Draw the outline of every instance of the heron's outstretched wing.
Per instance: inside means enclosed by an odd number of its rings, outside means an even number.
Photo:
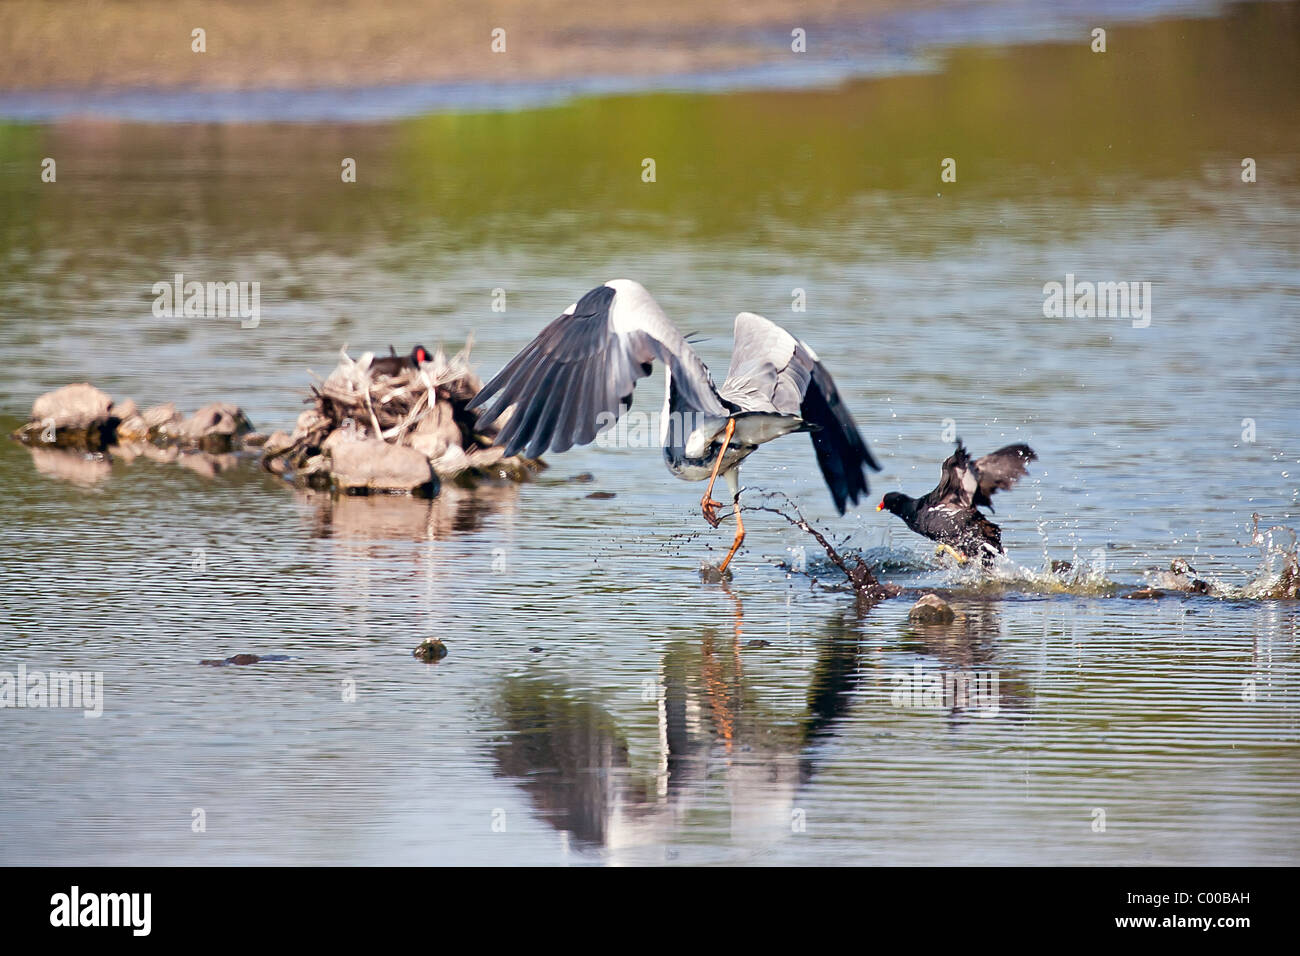
[[[735,323],[735,344],[727,378],[718,391],[722,398],[744,410],[799,415],[809,426],[817,460],[839,513],[843,514],[849,501],[855,504],[869,490],[864,468],[879,469],[839,393],[833,379],[810,346],[762,316],[747,312],[738,314]]]
[[[880,471],[880,467],[862,437],[830,374],[820,362],[814,359],[809,386],[801,406],[802,418],[815,427],[811,435],[818,462],[840,515],[844,513],[847,501],[857,504],[860,497],[868,494],[868,484],[864,468]]]
[[[512,406],[516,407],[495,440],[510,456],[522,450],[530,457],[537,457],[550,448],[557,452],[592,442],[600,429],[614,422],[630,403],[635,382],[650,374],[655,358],[668,363],[680,395],[696,411],[725,417],[727,411],[719,400],[706,367],[642,286],[630,280],[614,280],[589,292],[545,328],[491,380],[467,406],[477,411],[480,427],[493,422]]]
[[[806,355],[795,361],[800,344],[789,332],[763,317],[753,313],[741,312],[735,319],[733,352],[726,379],[719,389],[719,394],[745,411],[771,412],[781,414],[798,414],[810,381],[812,362]]]
[[[978,488],[973,497],[973,505],[986,506],[993,511],[991,497],[997,490],[1009,490],[1023,477],[1028,474],[1027,463],[1037,459],[1036,453],[1026,444],[1014,444],[999,449],[973,461],[978,480]]]

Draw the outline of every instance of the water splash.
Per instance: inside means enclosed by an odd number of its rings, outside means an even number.
[[[1103,555],[1087,560],[1076,549],[1073,561],[1053,560],[1045,548],[1041,568],[1022,565],[1001,554],[990,569],[971,562],[962,565],[945,556],[929,556],[901,546],[844,549],[845,556],[861,559],[879,573],[907,576],[939,570],[941,579],[929,587],[984,596],[1003,594],[1067,594],[1088,597],[1115,597],[1131,593],[1135,582],[1112,579]],[[1300,544],[1294,531],[1286,526],[1259,527],[1260,516],[1253,514],[1251,543],[1261,550],[1261,566],[1244,585],[1228,581],[1216,575],[1199,573],[1185,558],[1171,560],[1168,569],[1150,568],[1142,572],[1142,588],[1153,592],[1150,596],[1198,595],[1225,600],[1300,600]],[[778,564],[788,571],[827,581],[840,575],[837,568],[828,560],[809,557],[805,568],[784,561]]]
[[[1261,563],[1256,575],[1242,590],[1242,597],[1258,600],[1300,600],[1300,562],[1295,531],[1285,526],[1277,525],[1260,529],[1261,516],[1257,513],[1252,513],[1251,544],[1259,548],[1261,553]]]
[[[1003,555],[995,558],[993,568],[985,570],[971,564],[950,567],[949,584],[954,588],[986,594],[1010,591],[1045,594],[1073,594],[1083,596],[1113,596],[1121,589],[1122,585],[1106,576],[1104,565],[1098,563],[1054,561],[1047,557],[1042,568],[1033,568],[1018,564]]]

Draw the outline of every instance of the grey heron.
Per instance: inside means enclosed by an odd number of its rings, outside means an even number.
[[[869,491],[864,468],[879,469],[831,377],[812,348],[762,316],[744,311],[735,318],[733,353],[726,380],[716,388],[706,365],[641,284],[618,278],[588,292],[550,323],[480,391],[467,407],[478,411],[480,428],[515,408],[495,439],[508,456],[522,451],[531,458],[591,442],[629,407],[636,381],[651,374],[656,359],[665,366],[665,395],[659,437],[668,469],[680,479],[710,482],[700,503],[704,518],[715,528],[720,524],[712,489],[720,473],[728,485],[735,507],[736,535],[718,571],[723,573],[746,536],[739,506],[739,464],[762,444],[793,432],[809,431],[818,462],[839,514]]]

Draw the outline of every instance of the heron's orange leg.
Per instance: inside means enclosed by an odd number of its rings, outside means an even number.
[[[712,498],[712,491],[728,446],[735,430],[735,419],[728,419],[721,448],[711,474],[708,486],[701,501],[702,513],[711,526],[717,528],[720,522],[716,514],[716,509],[722,504]]]
[[[745,537],[745,531],[741,517],[738,495],[735,504],[734,516],[736,521],[737,529],[733,543],[728,553],[718,569],[719,573],[725,572],[730,561],[742,543]]]

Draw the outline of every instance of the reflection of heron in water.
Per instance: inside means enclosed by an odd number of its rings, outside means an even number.
[[[847,712],[862,670],[856,618],[844,611],[829,621],[817,646],[817,659],[809,689],[807,711],[799,722],[764,709],[742,668],[742,603],[728,591],[734,606],[734,626],[729,637],[707,628],[698,640],[672,643],[661,661],[657,704],[658,758],[656,769],[633,770],[627,738],[608,711],[583,699],[555,678],[507,677],[495,707],[509,734],[493,750],[500,774],[518,779],[548,821],[583,842],[612,849],[668,843],[689,811],[711,800],[711,785],[721,775],[726,785],[733,841],[767,843],[789,834],[797,791],[813,777],[820,743],[835,735],[835,721]]]
[[[704,628],[698,640],[676,641],[664,652],[659,671],[656,760],[644,769],[634,766],[628,736],[615,717],[556,678],[506,677],[496,700],[496,711],[507,732],[493,750],[499,774],[517,780],[549,822],[581,843],[615,850],[672,843],[691,811],[705,812],[717,806],[717,784],[724,783],[733,843],[766,845],[792,833],[792,814],[802,788],[811,781],[855,702],[864,676],[874,672],[888,700],[888,674],[878,668],[880,657],[864,658],[859,612],[843,608],[827,620],[815,645],[816,657],[802,716],[795,720],[765,708],[744,666],[743,609],[739,597],[723,587],[734,608],[730,635]],[[937,657],[945,671],[997,668],[1002,676],[999,704],[1003,712],[1025,712],[1028,692],[1022,679],[998,664],[992,638],[1001,631],[996,601],[971,605],[965,625],[910,629],[898,646],[877,649],[898,656]],[[954,709],[947,718],[956,725],[967,717]]]

